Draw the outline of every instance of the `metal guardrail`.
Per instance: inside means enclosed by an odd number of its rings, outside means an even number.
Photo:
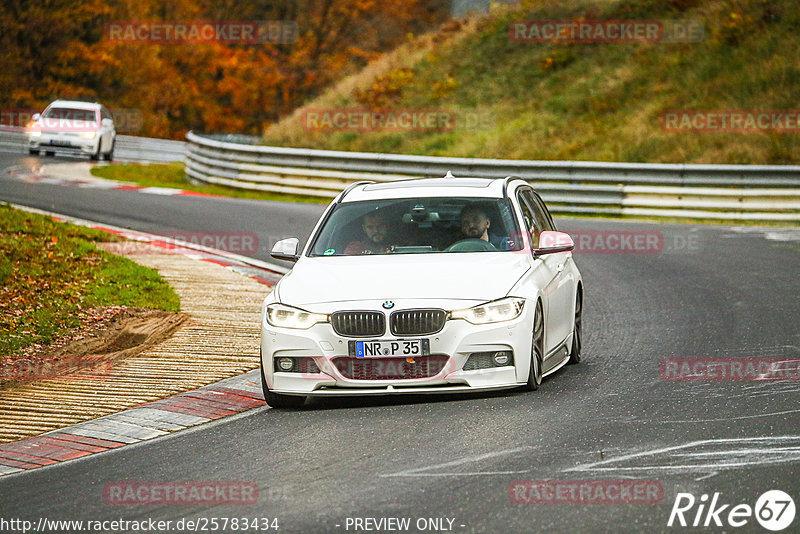
[[[116,141],[115,156],[120,160],[147,162],[180,162],[185,161],[186,143],[182,141],[160,139],[122,135],[118,135]]]
[[[192,180],[238,188],[328,198],[332,198],[350,183],[360,180],[390,181],[419,177],[444,176],[448,170],[457,176],[498,177],[513,175],[527,179],[546,201],[554,213],[650,216],[734,220],[800,221],[800,166],[651,164],[563,161],[535,161],[436,157],[301,149],[238,144],[189,133],[186,154],[186,172]]]
[[[184,161],[185,157],[186,143],[182,141],[169,140],[122,135],[116,135],[115,159],[119,161],[138,162],[152,162],[159,163],[163,162]],[[0,130],[0,149],[16,153],[27,153],[27,139],[24,132]]]

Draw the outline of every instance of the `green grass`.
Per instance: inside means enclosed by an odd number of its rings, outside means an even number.
[[[114,236],[104,232],[58,222],[48,217],[14,209],[4,204],[0,204],[0,319],[0,357],[4,357],[33,344],[46,344],[81,324],[84,310],[100,306],[121,305],[179,311],[180,303],[177,295],[155,270],[141,266],[125,258],[107,253],[94,245],[98,242],[116,240]]]
[[[578,0],[572,3],[555,0],[523,0],[522,5],[498,9],[489,17],[470,20],[460,28],[420,37],[327,91],[305,107],[315,109],[379,107],[393,109],[419,109],[460,110],[489,118],[485,125],[444,132],[321,132],[304,129],[298,113],[266,130],[264,144],[328,149],[452,156],[558,160],[752,164],[797,164],[800,160],[800,133],[728,133],[674,132],[663,130],[661,118],[666,110],[797,110],[800,91],[800,32],[800,13],[795,0]],[[576,19],[689,19],[704,23],[704,39],[697,43],[515,43],[508,38],[509,23],[519,20]]]
[[[242,190],[215,185],[196,185],[189,182],[184,170],[184,163],[170,163],[168,164],[116,164],[104,166],[95,166],[90,170],[94,176],[105,179],[135,183],[140,186],[174,188],[206,194],[249,199],[311,203],[329,203],[331,199],[324,199],[276,193]]]

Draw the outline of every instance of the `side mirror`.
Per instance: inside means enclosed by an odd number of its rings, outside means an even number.
[[[114,124],[113,125],[113,120],[109,118],[105,118],[101,120],[102,124],[102,125],[111,128],[113,128]]]
[[[539,247],[533,251],[534,258],[542,255],[572,251],[575,247],[574,242],[570,235],[564,232],[550,231],[544,231],[540,233],[539,242]]]
[[[276,242],[272,249],[271,254],[273,258],[295,262],[299,259],[298,248],[300,239],[292,237]]]
[[[41,118],[41,114],[39,113],[34,113],[31,118],[33,121],[37,121]]]

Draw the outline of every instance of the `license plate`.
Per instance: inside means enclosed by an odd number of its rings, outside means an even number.
[[[405,340],[400,339],[396,340],[366,341],[348,341],[348,348],[349,356],[358,358],[381,357],[403,357],[426,356],[430,354],[430,347],[428,339],[423,339]]]

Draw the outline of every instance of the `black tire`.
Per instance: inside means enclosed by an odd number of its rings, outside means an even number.
[[[111,148],[108,153],[107,152],[104,156],[104,160],[107,161],[113,161],[114,156],[115,144],[115,140],[112,144]]]
[[[271,392],[268,388],[264,374],[263,363],[262,361],[261,370],[261,377],[262,389],[266,403],[271,407],[276,409],[291,408],[299,408],[305,403],[306,397],[302,396],[298,396],[278,394]]]
[[[542,381],[542,373],[544,342],[544,320],[543,309],[541,301],[537,301],[532,335],[531,350],[531,362],[528,379],[527,383],[525,387],[528,391],[534,391],[538,389]]]
[[[574,332],[568,364],[576,364],[581,361],[582,339],[582,313],[583,301],[582,290],[580,287],[576,295],[576,300],[574,320]]]
[[[29,154],[39,156],[40,152],[38,149],[29,148]]]
[[[55,156],[55,152],[53,151],[45,151],[45,155],[50,157],[54,157]]]
[[[98,142],[98,143],[96,152],[94,154],[90,154],[90,160],[95,161],[99,160],[101,155],[101,148],[102,140]]]

